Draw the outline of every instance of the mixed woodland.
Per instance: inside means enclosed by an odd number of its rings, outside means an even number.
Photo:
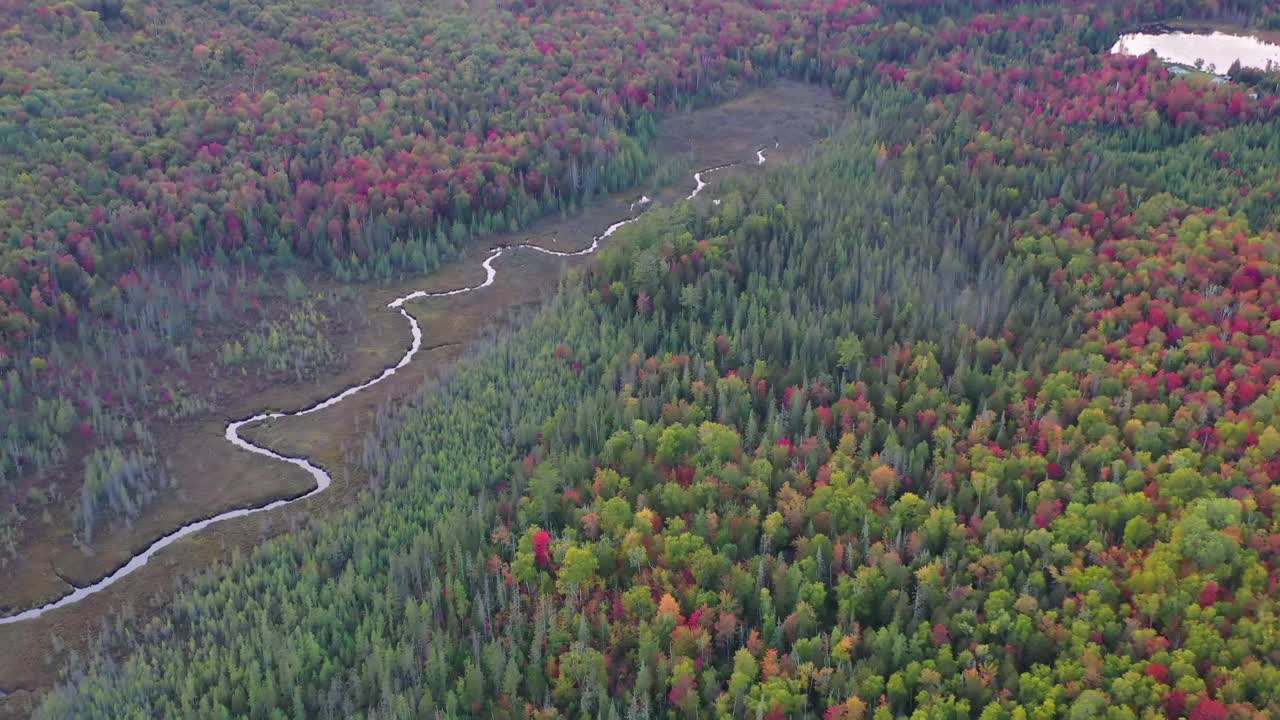
[[[317,0],[180,4],[105,1],[13,8],[23,44],[77,48],[57,61],[13,46],[0,90],[5,185],[0,327],[6,369],[2,467],[12,480],[59,454],[75,432],[104,438],[85,462],[85,490],[122,514],[164,488],[141,434],[116,443],[108,431],[142,401],[103,394],[83,378],[116,374],[146,385],[145,359],[178,351],[203,313],[230,312],[263,273],[295,266],[360,281],[431,269],[470,240],[634,183],[651,168],[653,134],[662,114],[786,76],[826,85],[848,104],[843,128],[803,159],[714,187],[715,199],[654,208],[615,235],[588,269],[567,279],[547,305],[467,360],[448,383],[381,417],[360,456],[372,486],[354,505],[188,580],[157,618],[110,617],[89,656],[73,657],[39,718],[817,718],[845,720],[1259,719],[1280,716],[1280,296],[1280,121],[1274,76],[1253,72],[1226,82],[1172,74],[1157,59],[1106,54],[1121,30],[1183,16],[1275,28],[1275,2],[1083,2],[627,0],[605,12],[586,0],[522,0],[457,8],[396,2],[337,8]],[[254,364],[300,377],[335,360],[341,340],[316,340],[324,315],[299,284],[293,309],[209,350],[228,369]],[[204,83],[199,99],[176,100],[159,89],[190,74]],[[156,84],[136,81],[135,58],[155,63]],[[186,407],[178,391],[158,407]]]

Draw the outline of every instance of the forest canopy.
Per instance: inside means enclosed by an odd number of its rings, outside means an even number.
[[[1275,511],[1280,455],[1280,127],[1273,77],[1227,80],[1173,73],[1156,58],[1102,53],[1133,24],[1184,17],[1275,27],[1275,3],[731,2],[625,2],[605,13],[586,1],[496,3],[463,19],[409,4],[348,8],[295,0],[182,6],[172,16],[133,4],[23,9],[23,24],[98,51],[101,95],[69,90],[77,59],[0,84],[11,138],[27,132],[4,215],[13,241],[4,252],[8,350],[14,358],[141,264],[280,256],[374,279],[401,267],[425,270],[468,238],[635,183],[644,173],[660,114],[784,76],[827,85],[848,105],[844,127],[803,159],[717,185],[707,198],[652,209],[612,238],[589,269],[568,278],[543,308],[368,434],[360,461],[374,481],[357,504],[195,577],[153,619],[109,621],[92,658],[75,659],[38,717],[695,718],[1251,719],[1280,716],[1280,522]],[[156,58],[189,46],[179,69],[202,76],[208,91],[183,103],[129,85],[121,33],[152,33]],[[204,17],[226,18],[247,34],[195,34]],[[43,408],[53,434],[70,422],[61,407]],[[113,128],[111,117],[129,106],[151,110]],[[228,364],[253,356],[247,345],[225,351]],[[66,121],[40,120],[48,102]]]

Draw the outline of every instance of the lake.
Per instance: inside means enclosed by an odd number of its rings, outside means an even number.
[[[1203,70],[1224,75],[1237,58],[1244,66],[1265,69],[1271,64],[1280,69],[1280,45],[1264,42],[1255,37],[1217,32],[1206,34],[1183,32],[1163,33],[1134,33],[1122,35],[1111,51],[1118,54],[1141,55],[1153,50],[1164,61],[1195,67],[1197,60],[1203,60]]]

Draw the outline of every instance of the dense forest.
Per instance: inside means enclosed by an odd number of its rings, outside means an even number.
[[[337,8],[316,0],[199,3],[88,0],[47,5],[16,2],[10,5],[0,81],[0,233],[0,473],[0,567],[16,553],[24,525],[59,507],[104,521],[131,520],[164,488],[168,471],[153,449],[156,425],[219,410],[214,391],[198,385],[171,391],[184,375],[225,377],[249,369],[282,381],[339,366],[342,354],[297,332],[302,349],[260,337],[271,328],[302,322],[267,278],[288,267],[355,282],[433,270],[479,235],[524,227],[535,218],[580,206],[594,196],[633,185],[653,169],[654,124],[663,111],[721,99],[783,75],[828,84],[842,92],[873,77],[911,84],[926,93],[953,93],[967,63],[1000,66],[1025,59],[991,57],[1020,42],[1047,49],[1064,40],[1099,51],[1116,28],[1165,17],[1228,18],[1270,28],[1277,17],[1271,3],[1074,3],[1062,17],[985,2],[952,8],[921,2],[753,2],[632,0],[603,10],[589,3],[391,4]],[[1250,103],[1197,107],[1196,90],[1171,84],[1132,106],[1119,93],[1089,106],[1055,108],[1068,124],[1146,110],[1208,125],[1265,111]],[[94,471],[105,456],[134,456],[136,473]],[[1025,79],[1009,77],[999,102],[1028,98]],[[256,315],[259,341],[222,328]],[[91,547],[94,534],[77,519],[76,541]]]
[[[41,68],[35,52],[2,78],[4,152],[23,168],[5,177],[4,298],[9,472],[23,472],[18,410],[44,418],[50,439],[71,433],[86,413],[67,378],[84,371],[68,348],[120,323],[143,358],[167,320],[144,309],[167,292],[210,296],[175,313],[234,312],[219,301],[263,271],[296,266],[362,279],[431,268],[465,241],[632,183],[646,172],[657,117],[782,75],[829,85],[849,105],[844,129],[804,158],[755,177],[727,180],[694,201],[654,208],[616,234],[589,269],[566,280],[548,304],[466,361],[448,383],[382,416],[360,457],[373,486],[356,504],[187,581],[155,619],[110,618],[90,657],[74,657],[39,718],[659,717],[1036,720],[1102,718],[1249,719],[1280,716],[1280,524],[1275,511],[1280,452],[1280,104],[1266,72],[1225,82],[1172,74],[1156,58],[1106,55],[1118,32],[1137,23],[1188,16],[1274,27],[1280,12],[1273,2],[753,2],[632,0],[605,11],[584,0],[502,2],[467,11],[393,3],[337,9],[316,0],[154,6],[130,2],[18,8],[26,42],[84,43],[81,54]],[[215,348],[218,365],[304,375],[332,362],[342,342],[313,332],[325,315],[297,282],[291,315],[265,319]],[[126,63],[139,32],[208,84],[201,100],[141,99]],[[106,487],[162,488],[138,444],[98,450],[85,465],[93,505],[130,512]],[[245,32],[192,34],[220,18]]]
[[[662,15],[644,3],[613,9],[606,25],[602,13],[499,6],[461,12],[458,6],[332,9],[306,1],[261,4],[92,2],[45,5],[17,3],[6,9],[5,71],[0,77],[0,197],[0,420],[0,564],[15,546],[21,516],[37,517],[48,503],[77,496],[75,478],[83,469],[84,498],[92,496],[94,453],[136,453],[152,477],[164,470],[148,447],[153,424],[210,403],[196,387],[193,406],[149,385],[150,378],[189,373],[192,364],[218,374],[248,366],[285,378],[332,364],[337,355],[321,339],[297,368],[288,344],[230,336],[209,338],[206,326],[258,314],[264,326],[299,321],[261,311],[281,298],[261,278],[295,266],[352,281],[434,269],[476,235],[524,226],[529,220],[634,183],[652,169],[653,111],[731,94],[777,75],[776,64],[805,39],[781,34],[763,52],[759,74],[745,53],[768,18],[761,9],[728,3],[709,18],[693,5]],[[129,508],[142,508],[146,497],[116,475],[110,485]],[[811,27],[822,17],[811,7],[795,18],[798,28]],[[180,90],[193,82],[201,89],[192,96]],[[239,307],[224,313],[229,296]]]
[[[743,2],[613,3],[609,9],[554,3],[400,3],[336,8],[315,0],[207,3],[87,1],[1,4],[7,23],[0,88],[0,235],[0,519],[0,567],[13,551],[22,521],[39,517],[48,504],[91,495],[93,453],[136,453],[152,478],[164,476],[163,464],[148,449],[154,425],[187,408],[212,404],[205,388],[191,388],[194,406],[149,386],[148,378],[187,375],[193,365],[219,377],[246,364],[281,378],[298,377],[286,345],[266,343],[255,355],[239,337],[209,337],[209,328],[258,314],[263,324],[293,321],[262,309],[283,302],[262,279],[289,267],[355,282],[433,270],[479,235],[522,227],[541,215],[575,208],[596,195],[633,185],[652,170],[655,118],[663,111],[723,99],[782,75],[818,79],[853,60],[844,52],[865,37],[882,12],[866,4],[788,1],[783,8]],[[117,475],[111,491],[141,509],[146,498]],[[304,365],[314,370],[337,356],[313,346]],[[240,306],[224,313],[228,296]]]

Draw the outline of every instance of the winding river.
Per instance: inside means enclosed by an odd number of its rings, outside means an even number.
[[[225,429],[225,439],[234,446],[253,453],[300,467],[315,479],[316,486],[306,494],[290,499],[280,499],[258,507],[233,510],[187,524],[157,540],[112,573],[90,585],[73,588],[72,592],[43,606],[0,618],[0,626],[38,618],[48,612],[71,605],[103,590],[147,564],[157,552],[176,541],[217,523],[277,509],[322,493],[331,485],[332,479],[328,472],[302,457],[285,456],[246,440],[239,435],[240,428],[265,420],[304,416],[329,408],[345,399],[385,380],[410,363],[422,347],[422,331],[416,319],[404,309],[404,303],[415,300],[454,296],[479,290],[493,285],[498,275],[493,263],[508,251],[527,250],[555,257],[577,257],[594,253],[602,242],[622,227],[639,219],[637,215],[610,225],[585,249],[569,252],[551,250],[527,243],[495,247],[482,263],[486,276],[483,282],[475,285],[441,292],[416,291],[396,299],[386,306],[390,309],[397,310],[409,323],[412,338],[410,346],[398,362],[367,382],[350,387],[331,397],[304,409],[286,413],[263,413],[244,419],[230,422]],[[731,163],[704,169],[694,174],[695,187],[685,200],[692,200],[708,185],[702,176],[739,164]],[[632,213],[652,202],[646,195],[631,204]],[[756,150],[757,165],[763,165],[766,160],[764,148]]]

